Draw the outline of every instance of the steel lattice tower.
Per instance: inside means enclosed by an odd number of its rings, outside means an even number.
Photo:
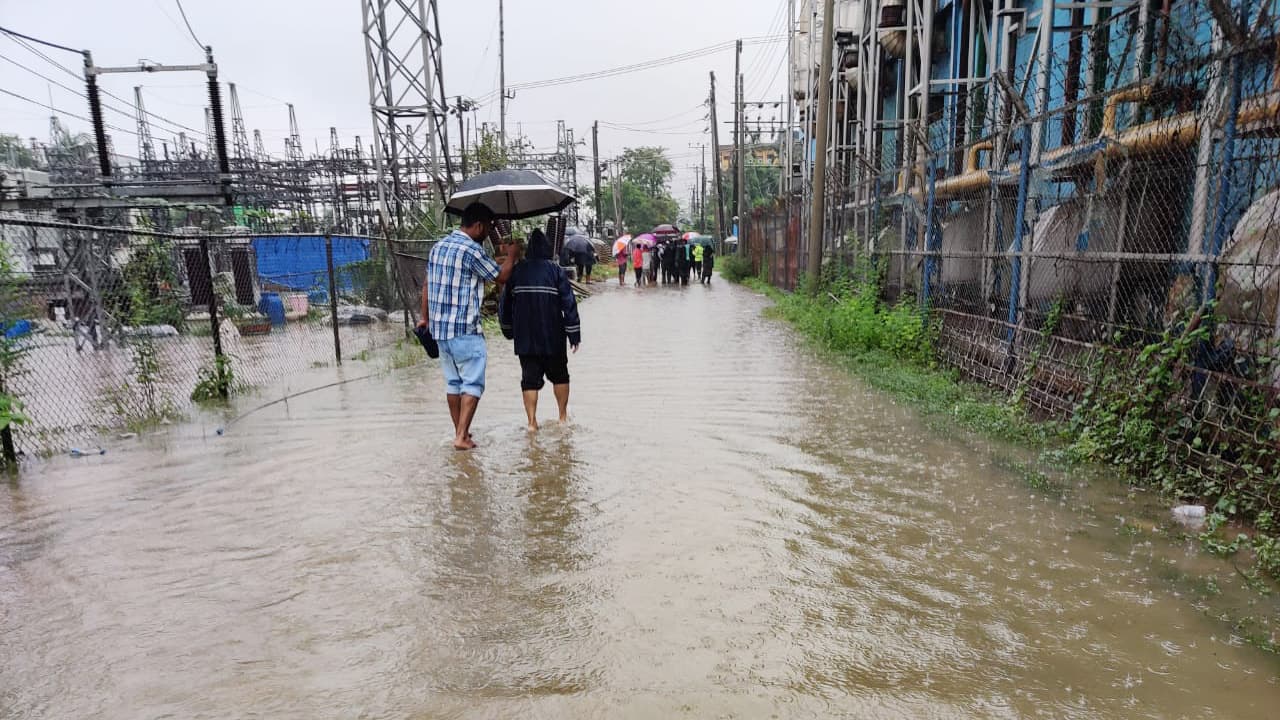
[[[141,86],[134,86],[137,133],[138,137],[139,157],[144,164],[156,162],[156,157],[152,135],[143,99]]]
[[[384,228],[413,228],[429,213],[431,196],[444,197],[452,184],[452,172],[447,153],[447,103],[444,96],[440,32],[436,0],[362,0],[362,12],[374,136],[373,143],[379,205]]]
[[[238,159],[245,160],[252,157],[248,136],[235,83],[229,83],[231,119],[232,121],[233,157]]]

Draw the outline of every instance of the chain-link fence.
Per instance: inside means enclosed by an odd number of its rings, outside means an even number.
[[[3,391],[18,400],[28,421],[12,430],[17,450],[28,454],[59,452],[111,432],[123,432],[181,416],[198,400],[272,385],[342,360],[367,359],[369,353],[401,341],[414,321],[429,243],[388,241],[377,238],[329,235],[271,235],[150,232],[140,228],[88,226],[26,216],[0,215],[0,243],[6,252],[0,279],[4,337],[0,350]]]
[[[886,302],[916,302],[938,320],[940,358],[963,374],[1006,391],[1042,415],[1066,419],[1081,409],[1110,367],[1162,368],[1150,349],[1176,345],[1181,352],[1162,381],[1177,389],[1161,399],[1160,418],[1179,418],[1184,430],[1166,434],[1179,455],[1202,466],[1249,467],[1240,446],[1275,445],[1280,317],[1280,19],[1275,2],[1178,2],[1058,6],[1049,32],[1005,19],[1006,67],[985,77],[949,76],[964,64],[938,62],[922,119],[902,121],[899,88],[846,89],[839,101],[880,113],[874,121],[836,130],[825,222],[824,272],[875,279]],[[752,256],[770,283],[793,289],[805,264],[808,203],[799,201],[755,214],[748,234]],[[900,61],[882,53],[884,82],[901,84]],[[954,25],[956,11],[940,9],[935,32],[967,33]],[[998,49],[982,36],[970,36],[967,48],[977,42],[995,63]]]

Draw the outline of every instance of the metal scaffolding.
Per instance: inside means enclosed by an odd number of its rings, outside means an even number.
[[[384,228],[415,229],[431,211],[431,198],[444,198],[452,183],[452,170],[448,157],[447,116],[448,106],[444,93],[439,19],[435,0],[362,0],[362,14],[373,128],[373,143],[379,205]]]

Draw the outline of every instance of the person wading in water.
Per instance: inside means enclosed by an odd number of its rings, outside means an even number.
[[[455,430],[454,449],[469,450],[477,447],[469,431],[485,387],[487,349],[481,326],[480,312],[483,284],[487,282],[503,285],[511,276],[520,251],[517,245],[506,245],[506,256],[501,266],[478,244],[488,235],[495,219],[494,213],[486,205],[474,203],[463,210],[461,227],[436,243],[430,252],[422,295],[420,327],[427,327],[439,345],[441,366],[446,384],[447,402]]]
[[[566,343],[576,354],[581,342],[581,329],[577,303],[568,279],[562,268],[552,261],[550,243],[539,229],[531,234],[525,259],[517,264],[502,295],[499,312],[500,324],[504,336],[514,341],[514,349],[522,368],[521,389],[530,432],[537,432],[536,412],[539,393],[548,379],[552,384],[561,423],[568,423],[569,377]]]

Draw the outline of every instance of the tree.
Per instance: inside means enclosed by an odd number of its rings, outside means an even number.
[[[619,161],[621,184],[619,200],[624,225],[633,232],[644,232],[659,224],[675,221],[679,213],[679,206],[668,190],[668,183],[672,175],[672,167],[662,147],[627,148]],[[610,195],[602,192],[606,204],[613,200]],[[608,217],[612,212],[606,212],[603,216]]]
[[[486,128],[481,128],[478,142],[469,153],[468,163],[478,174],[507,168],[508,159],[506,150],[503,148],[498,134],[490,131]]]
[[[0,164],[7,164],[17,168],[35,168],[35,159],[30,149],[22,143],[20,138],[16,135],[6,134],[0,134]]]

